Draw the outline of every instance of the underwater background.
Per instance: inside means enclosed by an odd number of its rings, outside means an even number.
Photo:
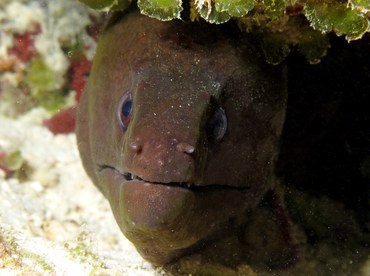
[[[99,31],[107,15],[88,8],[75,0],[0,0],[0,274],[9,275],[77,275],[119,274],[128,275],[163,275],[161,269],[154,268],[139,255],[132,244],[123,236],[115,222],[108,203],[91,182],[81,165],[74,132],[74,120],[75,108],[88,77],[96,46]],[[311,273],[318,275],[370,275],[369,245],[360,248],[357,243],[365,243],[370,240],[362,235],[364,226],[348,221],[359,215],[360,221],[369,228],[370,155],[369,150],[369,113],[364,112],[370,104],[368,94],[370,88],[369,57],[346,58],[349,52],[356,52],[356,45],[348,52],[342,41],[339,47],[332,47],[332,57],[330,62],[321,64],[316,73],[312,73],[311,68],[302,69],[301,64],[306,64],[304,58],[292,55],[287,61],[291,64],[290,85],[296,91],[290,94],[290,102],[282,145],[282,156],[278,164],[278,172],[287,185],[287,202],[295,222],[303,225],[313,246],[309,249],[311,256],[301,262],[295,269],[285,271],[286,275],[300,275]],[[351,91],[350,81],[341,84],[342,74],[329,80],[332,86],[321,86],[324,77],[332,78],[332,74],[322,75],[336,69],[354,59],[349,78],[353,79],[354,91],[363,91],[359,94],[341,93]],[[333,246],[332,239],[340,243],[346,240],[345,235],[356,235],[354,243],[339,249]],[[331,236],[331,223],[346,222],[337,227],[338,236]],[[242,269],[234,275],[257,275],[248,267]],[[326,188],[319,189],[327,179],[319,179],[322,174],[329,175],[330,182]],[[356,80],[355,67],[362,67],[361,80]],[[349,184],[335,190],[336,184],[344,179]],[[332,164],[336,153],[338,160],[349,160],[347,163]],[[225,274],[218,266],[207,268],[213,271]],[[347,231],[344,225],[348,223],[357,226]],[[370,47],[364,38],[366,48],[358,47],[358,53]],[[337,137],[340,145],[333,142],[332,137]],[[323,96],[322,91],[336,91]],[[312,146],[320,140],[320,148]],[[355,208],[356,216],[347,207]],[[332,61],[341,56],[344,60]],[[357,108],[358,114],[350,117]],[[322,172],[328,167],[329,174]],[[317,191],[322,192],[322,196],[317,196]],[[349,155],[356,161],[350,162]],[[320,238],[330,236],[326,241]],[[356,191],[349,196],[351,189]]]

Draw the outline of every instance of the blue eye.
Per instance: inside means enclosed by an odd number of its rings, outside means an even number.
[[[133,107],[133,101],[132,96],[130,92],[128,92],[124,94],[121,99],[118,108],[118,120],[123,129],[125,129],[126,130],[131,119]]]
[[[121,112],[122,116],[127,117],[129,116],[132,110],[132,100],[128,100],[130,101],[126,101],[123,105],[121,109]]]
[[[223,108],[220,107],[215,110],[213,114],[209,120],[207,126],[207,132],[208,140],[212,142],[217,142],[221,140],[224,136],[226,132],[227,126],[227,118],[225,112]]]

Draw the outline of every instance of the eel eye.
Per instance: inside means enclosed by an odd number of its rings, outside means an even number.
[[[225,112],[223,108],[220,107],[215,110],[213,114],[210,118],[207,124],[207,132],[208,140],[212,142],[217,142],[221,140],[225,134],[226,133],[227,125],[227,118]]]
[[[126,130],[131,119],[133,107],[133,103],[132,96],[131,92],[128,92],[124,94],[121,99],[118,108],[118,120],[121,126],[124,130]]]

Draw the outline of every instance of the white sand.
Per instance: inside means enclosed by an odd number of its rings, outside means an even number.
[[[0,151],[11,152],[18,149],[24,159],[25,181],[15,178],[5,179],[5,174],[0,169],[0,237],[2,241],[0,245],[0,275],[20,275],[27,271],[33,274],[80,275],[96,274],[153,275],[157,273],[140,257],[131,243],[125,239],[117,226],[107,202],[100,193],[93,185],[83,170],[76,145],[76,139],[74,134],[66,135],[54,135],[41,125],[41,119],[47,116],[46,112],[41,109],[35,109],[15,121],[0,115]]]

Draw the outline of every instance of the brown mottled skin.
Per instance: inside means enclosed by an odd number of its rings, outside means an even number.
[[[95,184],[109,201],[118,224],[125,236],[132,241],[142,256],[153,264],[162,265],[194,252],[201,252],[202,247],[216,245],[241,230],[248,220],[247,211],[255,209],[266,193],[274,188],[274,167],[286,106],[286,92],[283,72],[280,67],[271,67],[266,64],[261,54],[246,41],[242,42],[233,28],[198,23],[188,24],[180,21],[162,22],[132,12],[112,19],[101,36],[87,87],[80,101],[77,134],[79,148],[84,166]],[[207,133],[207,123],[213,115],[213,106],[224,108],[227,118],[227,132],[220,141],[212,142]],[[132,94],[133,103],[131,119],[126,129],[121,127],[118,116],[120,99],[129,90]],[[137,177],[133,180],[126,180],[127,173]],[[232,245],[237,250],[241,245],[236,242]]]

